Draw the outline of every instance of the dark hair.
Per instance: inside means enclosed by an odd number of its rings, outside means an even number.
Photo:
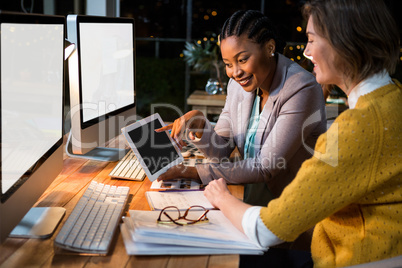
[[[276,52],[282,53],[284,48],[286,44],[279,36],[276,28],[269,19],[269,18],[260,12],[255,10],[240,10],[235,12],[231,17],[227,19],[222,28],[220,36],[220,41],[221,41],[228,37],[233,36],[239,37],[243,34],[247,34],[247,37],[257,43],[262,45],[272,39],[275,41],[276,47]]]
[[[311,0],[304,5],[303,14],[307,21],[311,16],[316,33],[328,40],[330,44],[336,52],[335,67],[345,69],[345,75],[353,81],[358,82],[385,69],[390,73],[394,72],[398,61],[399,53],[399,33],[396,25],[383,0]]]

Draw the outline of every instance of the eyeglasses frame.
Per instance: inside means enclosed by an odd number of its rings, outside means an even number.
[[[195,206],[190,206],[184,213],[182,217],[179,209],[175,206],[168,206],[162,209],[157,220],[157,222],[162,224],[173,223],[177,225],[182,226],[189,225],[201,222],[208,222],[209,220],[206,215],[209,211],[209,210],[203,207],[204,206],[194,205]],[[205,211],[204,212],[198,219],[194,220],[186,219],[186,217],[191,209],[197,207],[201,208]],[[180,216],[176,219],[172,219],[170,215],[168,214],[166,210],[170,208],[173,208],[177,210],[179,215]],[[168,219],[169,217],[170,221],[163,221],[161,220],[162,212]],[[188,221],[185,223],[181,223],[177,221],[182,220],[180,219]]]

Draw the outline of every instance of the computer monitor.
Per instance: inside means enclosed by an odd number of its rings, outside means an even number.
[[[121,18],[75,15],[67,15],[67,39],[76,46],[68,61],[70,99],[71,129],[66,148],[68,154],[73,157],[81,157],[104,161],[116,161],[123,157],[127,151],[124,147],[124,143],[118,143],[122,148],[107,148],[101,147],[107,142],[121,133],[121,128],[136,121],[135,74],[135,33],[134,20],[130,18]]]
[[[47,208],[31,208],[60,172],[63,165],[63,127],[64,51],[65,18],[60,16],[51,16],[0,12],[0,91],[1,95],[0,108],[0,118],[1,122],[0,143],[1,158],[0,167],[0,244],[11,234],[20,237],[31,236],[44,237],[52,233],[43,232],[42,227],[49,228],[47,218],[43,216],[53,212]],[[57,217],[55,225],[50,228],[52,232],[65,212],[65,208],[56,208]],[[45,213],[39,216],[38,211]],[[21,225],[17,226],[23,218]]]

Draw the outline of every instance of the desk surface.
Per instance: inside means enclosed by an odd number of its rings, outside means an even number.
[[[179,267],[239,267],[239,255],[183,256],[128,256],[118,227],[117,237],[111,255],[103,257],[98,257],[56,254],[53,245],[53,240],[86,188],[92,180],[107,184],[129,186],[132,199],[128,209],[145,210],[150,210],[149,206],[144,193],[149,190],[151,183],[147,178],[142,182],[111,179],[108,175],[118,162],[106,162],[92,161],[76,158],[70,158],[65,156],[63,169],[59,175],[37,202],[36,206],[44,207],[55,206],[65,207],[67,211],[61,223],[52,237],[44,240],[38,239],[26,239],[8,238],[0,247],[0,267],[82,267]],[[241,199],[243,191],[243,186],[230,186],[231,192]]]

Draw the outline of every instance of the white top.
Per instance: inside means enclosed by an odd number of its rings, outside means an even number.
[[[265,225],[260,217],[260,209],[263,207],[258,206],[254,206],[247,209],[243,216],[242,221],[242,226],[245,233],[248,238],[253,241],[257,243],[262,247],[267,247],[276,245],[280,244],[284,242],[271,232]]]
[[[375,74],[365,80],[362,81],[352,89],[350,94],[348,97],[349,108],[354,109],[356,105],[358,98],[373,91],[378,88],[382,87],[390,83],[393,83],[391,78],[388,73],[384,70],[383,72]]]
[[[269,230],[262,221],[260,215],[260,209],[263,208],[258,206],[254,206],[248,209],[247,209],[242,219],[242,226],[244,231],[248,238],[259,244],[260,246],[265,247],[275,246],[276,245],[285,242],[280,239]],[[357,85],[352,90],[348,98],[349,106],[350,109],[354,109],[356,105],[358,98],[390,83],[393,83],[391,78],[387,72],[383,71],[372,76],[362,81]]]

